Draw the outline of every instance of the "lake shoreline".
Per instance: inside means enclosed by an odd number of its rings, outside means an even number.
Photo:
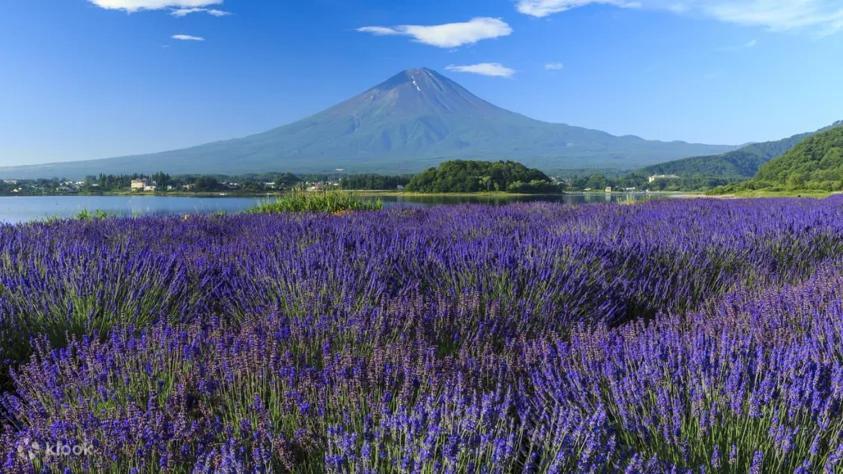
[[[610,193],[599,191],[578,191],[555,193],[518,193],[496,192],[441,192],[429,193],[405,191],[377,190],[338,190],[366,197],[408,197],[412,198],[443,197],[496,198],[554,197],[567,196],[640,195],[686,197],[708,197],[703,192],[665,191],[646,192],[642,191],[614,191]],[[7,198],[68,197],[88,198],[99,197],[179,197],[188,198],[192,197],[201,198],[271,198],[285,195],[289,192],[263,193],[209,192],[172,192],[164,193],[142,192],[113,192],[94,194],[2,194],[0,197]]]
[[[103,213],[114,216],[129,217],[152,215],[175,215],[223,213],[228,214],[244,212],[273,199],[275,195],[244,196],[232,195],[160,195],[135,193],[137,194],[106,195],[13,196],[0,198],[0,223],[19,223],[48,220],[74,218],[85,213]],[[625,203],[671,198],[673,196],[640,193],[632,195],[624,194],[591,193],[539,195],[492,194],[488,193],[468,194],[427,194],[354,192],[353,194],[361,199],[382,201],[384,207],[425,207],[468,204],[500,205],[523,202],[550,202],[568,205],[579,205],[614,202]]]

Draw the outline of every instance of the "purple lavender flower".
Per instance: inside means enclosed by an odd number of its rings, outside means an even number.
[[[567,206],[537,203],[496,207],[462,206],[333,216],[299,215],[116,219],[103,223],[62,222],[0,228],[0,353],[10,374],[0,404],[9,421],[3,430],[4,472],[117,470],[223,472],[349,471],[508,472],[698,472],[702,466],[739,472],[758,470],[838,469],[842,450],[837,444],[843,400],[843,364],[832,355],[843,353],[843,199],[824,200],[668,201],[631,206]],[[90,442],[96,448],[88,458],[29,457],[28,442]]]

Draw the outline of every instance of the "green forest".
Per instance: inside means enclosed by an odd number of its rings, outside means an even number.
[[[752,191],[762,190],[767,191],[843,191],[843,127],[836,127],[817,134],[801,143],[782,156],[763,165],[753,179],[721,188],[717,191],[724,193],[729,192]]]
[[[533,194],[560,192],[560,188],[544,173],[536,169],[528,168],[522,164],[512,161],[497,161],[493,162],[483,161],[454,160],[445,162],[412,178],[405,188],[409,191],[427,193],[460,193],[483,192],[501,192]]]

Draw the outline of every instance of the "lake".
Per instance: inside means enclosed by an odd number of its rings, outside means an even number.
[[[103,211],[111,215],[134,216],[156,214],[164,214],[213,213],[217,212],[232,213],[241,212],[268,198],[262,197],[204,197],[150,196],[22,196],[20,197],[0,197],[0,223],[17,223],[56,218],[67,218],[74,217],[83,211]],[[614,194],[590,193],[588,194],[567,194],[555,196],[516,196],[512,197],[454,196],[383,196],[379,197],[386,207],[402,206],[417,207],[424,207],[436,205],[469,203],[502,204],[516,202],[550,201],[571,204],[579,204],[603,202],[618,202],[650,199],[662,196],[642,193]]]

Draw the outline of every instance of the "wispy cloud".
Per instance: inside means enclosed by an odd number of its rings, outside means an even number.
[[[216,9],[200,8],[180,8],[172,10],[171,15],[178,17],[184,17],[191,14],[198,13],[204,13],[213,16],[217,17],[221,17],[230,15],[230,13],[226,11]]]
[[[833,32],[843,29],[843,4],[836,0],[746,0],[729,2],[721,0],[710,2],[697,1],[698,8],[704,13],[722,21],[753,26],[761,26],[776,31],[790,30],[808,28],[817,28],[825,32]]]
[[[508,78],[513,76],[516,72],[516,71],[499,63],[479,63],[481,64],[467,65],[450,65],[446,67],[446,70],[454,72],[469,73],[493,77],[503,77]]]
[[[548,63],[544,65],[545,70],[550,71],[560,71],[564,69],[564,64],[560,62],[554,62],[552,63]]]
[[[405,27],[394,27],[372,26],[368,26],[364,27],[360,27],[355,31],[361,32],[368,33],[372,34],[376,36],[392,36],[407,35],[406,31],[402,31]]]
[[[641,6],[639,2],[633,2],[622,0],[519,0],[517,7],[518,11],[524,14],[537,17],[544,17],[591,4],[598,4],[611,5],[626,8],[633,8]]]
[[[517,8],[520,13],[537,17],[543,17],[580,7],[595,4],[609,5],[626,8],[640,8],[669,11],[674,13],[706,16],[720,21],[750,26],[756,26],[775,31],[810,29],[815,32],[831,33],[843,30],[843,3],[839,0],[639,0],[635,1],[619,0],[518,0]]]
[[[143,10],[184,9],[205,8],[210,6],[223,4],[223,0],[88,0],[93,4],[104,9],[117,10],[122,10],[128,12],[135,12]]]
[[[357,31],[378,36],[404,36],[411,37],[417,42],[442,48],[453,48],[475,43],[484,40],[507,36],[512,33],[512,28],[505,22],[498,18],[480,17],[465,22],[436,25],[365,26],[357,29]]]
[[[196,13],[202,13],[218,17],[226,16],[231,13],[223,10],[208,7],[222,4],[224,0],[88,0],[93,4],[104,9],[115,10],[120,10],[132,13],[144,10],[171,10],[171,15],[178,17],[182,17]]]
[[[198,42],[205,41],[204,37],[197,36],[184,34],[176,34],[171,37],[171,38],[175,40],[184,41],[194,41]]]

